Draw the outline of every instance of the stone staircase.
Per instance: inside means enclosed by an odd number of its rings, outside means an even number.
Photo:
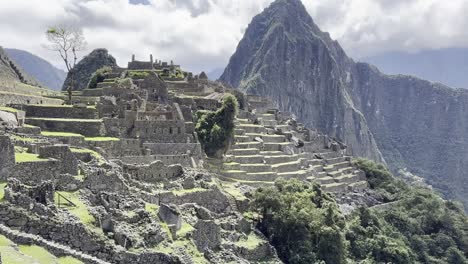
[[[359,190],[367,187],[364,173],[352,166],[351,158],[329,149],[324,148],[316,153],[305,152],[295,147],[293,142],[289,141],[286,135],[297,134],[290,126],[279,122],[273,114],[268,113],[258,114],[255,120],[244,118],[247,114],[241,112],[235,122],[235,143],[225,157],[225,161],[222,166],[221,173],[225,179],[232,181],[254,186],[259,186],[263,184],[273,184],[275,180],[281,177],[287,179],[293,178],[317,182],[328,192],[342,192],[350,190]],[[274,133],[281,130],[281,134]]]
[[[64,256],[71,256],[76,258],[88,264],[111,264],[108,262],[104,261],[97,258],[75,250],[67,246],[50,241],[43,238],[37,235],[30,234],[18,231],[10,228],[0,223],[0,233],[9,239],[19,244],[32,244],[40,246],[45,248],[50,251],[55,255]]]

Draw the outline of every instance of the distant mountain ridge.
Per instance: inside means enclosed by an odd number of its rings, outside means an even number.
[[[383,74],[375,67],[365,63],[357,63],[347,56],[338,43],[330,38],[329,34],[320,30],[315,24],[300,0],[277,0],[252,20],[223,74],[220,80],[249,93],[265,96],[273,100],[281,110],[294,113],[301,122],[345,142],[352,150],[354,155],[381,161],[385,160],[394,171],[405,168],[417,175],[423,176],[431,184],[443,192],[450,198],[458,199],[468,206],[468,151],[468,90],[456,89],[409,76],[399,75],[391,76]]]
[[[388,52],[360,59],[360,61],[366,62],[375,65],[383,72],[387,74],[400,74],[413,75],[428,80],[442,83],[454,87],[468,89],[468,48],[447,48],[436,50],[424,50],[416,53],[400,52]]]
[[[9,57],[13,60],[24,69],[25,72],[32,76],[39,81],[39,83],[46,87],[50,88],[54,90],[60,90],[64,81],[66,76],[66,72],[62,70],[57,68],[50,63],[44,59],[29,52],[23,50],[4,48]]]

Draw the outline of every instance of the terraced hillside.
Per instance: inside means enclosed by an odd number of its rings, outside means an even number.
[[[221,173],[227,180],[249,185],[258,186],[273,184],[275,180],[281,177],[287,179],[293,178],[317,182],[322,185],[323,189],[330,192],[342,192],[364,189],[367,185],[363,172],[354,167],[351,163],[351,157],[347,156],[345,150],[340,148],[340,144],[322,135],[316,135],[314,139],[304,133],[311,133],[299,125],[291,125],[293,120],[290,116],[282,114],[275,109],[270,109],[259,113],[253,114],[242,110],[236,119],[235,142],[229,151],[222,166]]]

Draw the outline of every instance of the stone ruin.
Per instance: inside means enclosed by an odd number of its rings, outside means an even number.
[[[0,138],[0,180],[4,182],[5,198],[0,204],[0,233],[20,243],[42,245],[53,252],[76,257],[86,263],[193,263],[201,260],[213,263],[279,263],[275,251],[265,238],[241,214],[248,209],[247,193],[260,186],[270,186],[277,178],[294,178],[319,183],[325,191],[340,193],[358,192],[368,187],[363,174],[352,165],[350,155],[352,151],[340,142],[307,128],[288,113],[281,112],[266,98],[245,94],[208,80],[204,72],[198,75],[183,71],[179,65],[160,61],[150,56],[150,61],[136,61],[134,55],[126,68],[114,68],[96,88],[73,92],[72,105],[65,105],[66,93],[58,103],[45,105],[13,102],[7,105],[17,110],[15,115],[0,115],[3,121]],[[234,142],[222,160],[214,161],[205,157],[195,131],[194,113],[199,110],[217,110],[225,93],[233,93],[239,100],[240,110],[236,119]]]

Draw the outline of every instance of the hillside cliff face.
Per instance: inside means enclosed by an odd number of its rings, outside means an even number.
[[[261,14],[255,17],[250,25],[225,71],[220,79],[251,94],[263,95],[268,97],[278,104],[280,109],[294,113],[305,124],[346,142],[356,155],[367,157],[379,161],[383,161],[372,134],[367,127],[364,117],[355,106],[344,86],[348,85],[349,72],[353,62],[347,58],[340,46],[330,38],[328,34],[320,31],[299,0],[281,0],[275,2]]]
[[[64,81],[66,76],[66,72],[62,70],[55,67],[47,61],[33,54],[23,50],[13,49],[5,49],[6,52],[12,60],[23,68],[25,72],[32,76],[45,86],[54,90],[60,90]]]
[[[282,110],[294,113],[301,122],[320,130],[343,141],[351,147],[354,155],[387,162],[393,170],[407,167],[410,171],[425,177],[436,187],[468,204],[468,194],[462,191],[468,184],[467,176],[468,154],[462,149],[468,149],[468,91],[456,90],[408,76],[387,76],[368,64],[356,63],[348,57],[336,41],[317,27],[299,0],[277,0],[262,13],[254,18],[220,79],[225,82],[249,93],[266,96],[273,100]]]
[[[19,65],[12,60],[0,45],[0,81],[7,82],[21,82],[32,85],[38,86],[38,81],[33,78],[26,73]]]
[[[88,55],[84,57],[81,61],[77,63],[74,70],[75,74],[75,84],[73,90],[81,90],[86,89],[90,79],[93,73],[97,70],[105,66],[113,67],[117,67],[116,61],[114,57],[108,53],[107,49],[95,49]],[[71,77],[69,72],[62,87],[63,91],[67,90],[71,82]]]

